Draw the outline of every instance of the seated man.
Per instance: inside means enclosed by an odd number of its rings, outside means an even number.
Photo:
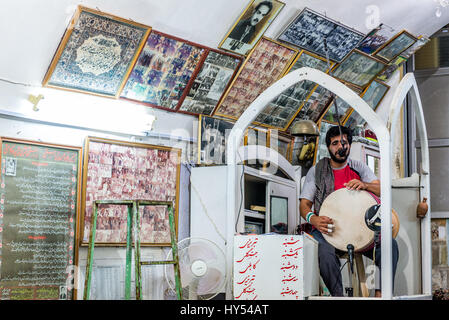
[[[342,280],[340,268],[340,261],[337,253],[343,252],[336,249],[326,241],[322,234],[328,234],[330,230],[328,225],[332,225],[333,221],[328,217],[319,215],[321,205],[326,197],[335,190],[345,187],[351,190],[366,190],[380,197],[380,182],[368,166],[361,162],[349,158],[352,141],[352,133],[347,127],[341,127],[341,134],[338,126],[332,126],[326,134],[326,144],[331,158],[323,158],[314,166],[307,173],[300,197],[300,214],[306,221],[312,225],[312,235],[319,243],[318,251],[320,274],[325,284],[332,296],[343,296]],[[362,253],[370,259],[375,259],[375,263],[380,269],[381,263],[381,253],[380,240]],[[395,274],[399,254],[397,242],[393,238],[393,280]],[[375,296],[380,298],[381,294],[380,287],[376,287]]]

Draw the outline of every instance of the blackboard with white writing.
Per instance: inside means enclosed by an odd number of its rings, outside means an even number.
[[[77,246],[78,202],[78,189],[81,148],[60,146],[10,139],[2,139],[1,148],[0,220],[0,299],[38,300],[57,299],[72,299],[73,294],[72,278]]]

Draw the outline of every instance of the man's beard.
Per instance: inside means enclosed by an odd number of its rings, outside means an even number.
[[[349,155],[348,155],[346,150],[346,152],[345,156],[341,158],[337,158],[337,156],[336,155],[332,153],[328,150],[331,158],[332,160],[338,163],[344,163],[347,159]],[[339,151],[335,152],[338,153],[338,152]]]

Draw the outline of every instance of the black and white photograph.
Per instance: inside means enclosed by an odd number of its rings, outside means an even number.
[[[287,89],[277,97],[271,101],[265,109],[258,116],[254,122],[271,127],[276,127],[280,129],[285,130],[297,114],[300,107],[306,100],[311,93],[313,88],[315,87],[315,83],[309,80],[305,80],[297,83]],[[312,53],[302,50],[291,66],[287,73],[294,71],[302,67],[307,67],[314,68],[326,73],[330,70],[326,60]],[[330,68],[335,64],[330,61]]]
[[[252,0],[240,16],[236,22],[219,45],[219,48],[227,51],[246,56],[255,45],[285,5],[284,3],[276,0]]]
[[[236,71],[242,62],[241,58],[236,56],[212,51],[210,51],[207,56],[205,61],[200,71],[194,80],[192,85],[188,93],[178,111],[193,114],[200,114],[211,115],[213,111],[227,87]]]
[[[325,41],[326,39],[329,59],[339,63],[348,55],[350,51],[357,47],[360,41],[364,38],[364,34],[360,32],[338,23],[307,8],[305,8],[281,33],[278,37],[278,40],[291,44],[324,57],[326,57]]]
[[[376,51],[373,55],[378,58],[382,59],[389,62],[399,55],[405,50],[414,44],[417,40],[413,35],[404,30],[401,32],[390,41]]]
[[[356,50],[354,50],[346,59],[333,70],[332,75],[336,78],[343,81],[359,87],[364,87],[380,73],[385,67],[385,63],[381,61]]]
[[[5,173],[5,175],[10,176],[16,176],[17,166],[17,159],[13,158],[6,158]]]

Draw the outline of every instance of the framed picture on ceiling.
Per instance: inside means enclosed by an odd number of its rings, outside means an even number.
[[[307,8],[305,8],[280,34],[277,39],[284,42],[291,44],[326,58],[326,53],[324,40],[326,39],[329,55],[329,59],[338,63],[342,61],[353,49],[357,47],[360,41],[364,38],[364,34],[341,24],[315,12]]]
[[[338,113],[340,124],[342,124],[351,111],[353,109],[346,102],[339,97],[337,96],[335,100],[330,105],[327,111],[321,120],[325,120],[327,122],[337,125],[338,123],[336,107],[336,105],[338,109]]]
[[[43,86],[109,97],[118,98],[134,63],[150,31],[151,27],[85,7],[79,5],[59,45],[43,80]]]
[[[331,73],[334,77],[344,82],[346,82],[360,88],[362,88],[369,84],[385,67],[385,63],[361,52],[356,50],[354,50],[351,54],[347,56],[343,62],[335,67]]]
[[[226,165],[226,143],[228,136],[234,125],[234,123],[224,120],[212,117],[201,115],[199,115],[198,130],[198,164],[209,165]],[[243,140],[241,144],[243,146]]]
[[[179,192],[181,149],[130,142],[91,137],[87,137],[85,141],[84,153],[82,199],[82,244],[87,246],[91,229],[93,202],[97,200],[134,200],[167,201],[173,202],[176,231],[177,226],[179,207]],[[127,206],[103,205],[98,208],[97,229],[95,237],[95,245],[110,246],[126,246],[127,224]],[[170,231],[168,211],[166,206],[146,206],[141,209],[141,245],[170,246]]]
[[[214,116],[218,116],[235,120],[237,120],[250,104],[266,89],[283,75],[297,54],[298,50],[268,38],[262,37],[250,53],[229,87],[226,91],[220,103],[214,112]]]
[[[380,24],[379,26],[370,31],[360,43],[357,49],[367,54],[371,54],[374,52],[385,43],[392,38],[395,34],[394,29],[384,24]]]
[[[418,40],[414,36],[407,31],[403,30],[388,42],[374,52],[373,56],[386,61],[389,62],[395,58],[399,55],[405,50],[414,44]]]
[[[292,86],[291,86],[270,102],[267,106],[256,118],[254,122],[258,124],[272,128],[277,128],[280,130],[285,131],[297,114],[302,105],[307,99],[315,86],[314,82],[307,80],[296,83]],[[286,73],[287,74],[296,70],[302,67],[307,67],[314,68],[326,73],[330,70],[326,60],[312,53],[302,50],[293,62]],[[330,61],[330,68],[335,64]]]
[[[304,119],[305,120],[311,120],[315,122],[319,122],[332,99],[332,93],[328,90],[321,86],[316,85],[311,94],[300,109],[294,120],[290,125],[290,127],[298,120]]]
[[[239,17],[236,22],[220,43],[218,47],[221,49],[245,56],[248,54],[283,8],[285,5],[284,3],[276,0],[252,0]]]
[[[379,81],[374,80],[371,83],[363,93],[362,95],[362,99],[375,111],[386,94],[390,88],[389,86]]]
[[[227,53],[221,52],[214,50],[209,50],[200,70],[191,83],[188,89],[187,87],[188,92],[178,110],[178,112],[197,115],[200,114],[211,115],[223,94],[229,85],[232,79],[238,70],[243,60],[241,57]]]
[[[390,79],[391,77],[399,67],[407,61],[407,59],[406,59],[401,56],[397,56],[396,58],[392,60],[376,78],[377,79],[381,81],[386,81]]]
[[[154,107],[172,111],[175,111],[187,93],[186,89],[189,83],[199,69],[200,63],[206,51],[205,47],[153,30],[150,34],[131,72],[121,95],[122,98],[144,103]]]

